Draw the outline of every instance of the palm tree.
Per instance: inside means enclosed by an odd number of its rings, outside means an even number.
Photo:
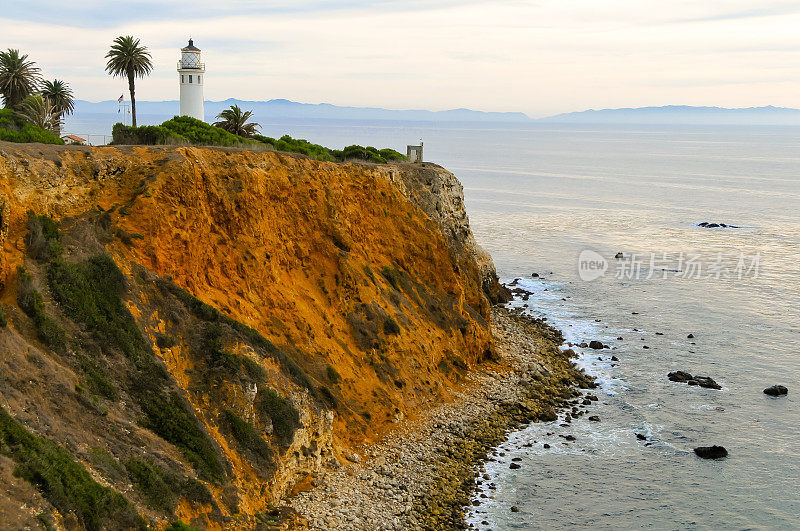
[[[0,91],[6,108],[17,109],[25,98],[35,92],[41,79],[40,69],[36,67],[34,62],[27,60],[28,55],[21,55],[17,49],[9,49],[4,52],[0,52]]]
[[[256,128],[260,128],[260,124],[253,122],[247,123],[253,115],[252,111],[244,111],[236,105],[232,105],[229,109],[224,110],[218,114],[216,118],[222,120],[212,124],[231,133],[244,137],[250,137],[257,133]]]
[[[119,36],[113,42],[109,51],[105,56],[108,60],[105,70],[112,76],[127,78],[131,97],[132,125],[136,127],[135,85],[134,81],[135,77],[143,78],[151,72],[153,68],[150,54],[145,46],[140,45],[140,40],[129,36]]]
[[[74,102],[73,93],[67,82],[56,79],[52,81],[45,81],[42,85],[41,94],[53,105],[56,116],[56,128],[55,132],[60,136],[63,117],[70,114],[74,111]]]
[[[49,99],[45,97],[40,93],[29,95],[20,105],[19,110],[21,117],[30,123],[44,129],[56,132],[59,123],[59,119],[55,107]]]

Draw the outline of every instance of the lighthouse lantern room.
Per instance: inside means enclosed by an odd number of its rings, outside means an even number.
[[[181,58],[177,65],[180,85],[180,115],[193,117],[204,121],[204,104],[203,87],[205,75],[205,66],[201,59],[201,50],[194,46],[192,38],[190,38],[187,46],[181,49]]]

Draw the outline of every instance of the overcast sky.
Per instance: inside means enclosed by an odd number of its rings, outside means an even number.
[[[220,100],[230,97],[255,100],[282,98],[311,103],[398,108],[446,109],[460,107],[496,111],[521,111],[535,117],[561,112],[598,108],[677,104],[739,107],[769,105],[800,107],[800,2],[771,0],[658,1],[642,0],[500,0],[488,1],[452,0],[301,0],[295,1],[213,0],[53,1],[0,0],[0,49],[18,48],[41,66],[47,77],[63,78],[71,84],[78,98],[94,101],[116,99],[127,84],[104,74],[105,55],[112,38],[126,33],[139,37],[152,51],[156,72],[137,83],[137,100],[178,99],[176,61],[190,34],[202,50],[207,69],[205,99]]]

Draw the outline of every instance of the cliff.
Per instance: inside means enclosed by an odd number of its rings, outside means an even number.
[[[468,372],[493,359],[489,306],[506,298],[488,255],[473,241],[458,179],[439,166],[343,164],[320,162],[286,154],[198,148],[84,148],[0,144],[0,299],[9,325],[0,329],[0,485],[9,494],[0,505],[4,521],[18,528],[50,519],[61,527],[101,527],[139,518],[163,529],[175,517],[199,527],[252,527],[278,523],[292,516],[272,508],[284,496],[304,487],[321,467],[336,468],[405,417],[414,417],[432,403],[447,400]],[[61,492],[57,467],[36,468],[56,454],[64,469],[86,470],[69,475],[80,486]]]

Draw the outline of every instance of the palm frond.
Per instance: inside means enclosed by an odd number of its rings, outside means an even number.
[[[221,121],[212,124],[234,134],[245,137],[250,137],[257,133],[257,129],[260,128],[260,124],[253,122],[248,122],[253,116],[252,111],[244,111],[236,105],[232,105],[229,109],[225,109],[218,114],[216,118]]]
[[[41,80],[41,72],[34,62],[28,60],[28,55],[19,53],[17,49],[9,49],[4,52],[0,52],[0,91],[5,107],[17,109],[25,98],[36,91]]]

